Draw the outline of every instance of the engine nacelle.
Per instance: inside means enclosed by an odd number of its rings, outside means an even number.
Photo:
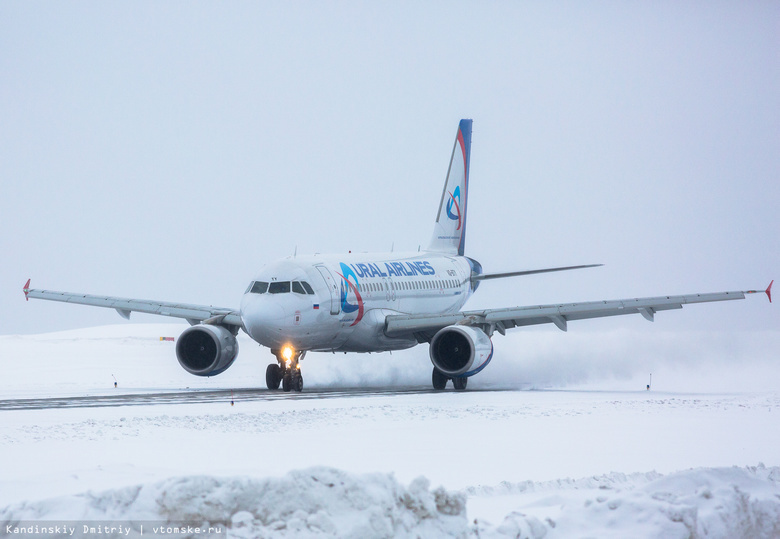
[[[475,375],[485,367],[493,357],[493,347],[490,338],[480,329],[471,326],[453,325],[444,328],[437,332],[430,343],[429,352],[432,363],[438,370],[450,377],[467,377]]]
[[[176,346],[176,355],[181,366],[191,374],[199,376],[212,376],[222,373],[233,363],[238,353],[238,344],[234,335],[225,327],[204,324],[187,328],[179,337]]]

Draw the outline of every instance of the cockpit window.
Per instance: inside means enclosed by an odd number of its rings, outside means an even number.
[[[268,286],[268,282],[256,281],[251,283],[246,292],[246,293],[250,293],[263,294],[267,292]]]
[[[295,293],[302,294],[306,294],[305,290],[303,288],[302,284],[298,281],[293,281],[292,284],[292,291]]]
[[[288,280],[283,282],[273,282],[269,284],[268,291],[271,294],[290,293],[291,284]]]
[[[312,288],[308,282],[304,281],[301,282],[301,283],[307,294],[312,295],[314,295],[314,292]]]

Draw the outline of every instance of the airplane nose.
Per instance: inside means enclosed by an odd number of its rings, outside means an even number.
[[[267,298],[254,298],[256,301],[250,301],[243,305],[241,310],[242,318],[245,327],[252,338],[259,342],[267,341],[271,335],[278,333],[281,329],[285,315],[285,309],[277,302],[265,301]]]

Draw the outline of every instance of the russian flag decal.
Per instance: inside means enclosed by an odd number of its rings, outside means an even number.
[[[313,307],[314,310],[318,310],[319,308],[319,304],[314,304]]]

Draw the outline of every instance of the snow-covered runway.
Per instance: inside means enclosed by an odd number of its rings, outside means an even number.
[[[342,389],[316,388],[299,393],[294,392],[286,393],[255,388],[209,390],[205,389],[188,389],[184,391],[172,391],[137,393],[118,392],[108,395],[102,394],[86,396],[51,397],[26,399],[22,398],[0,400],[0,410],[35,410],[44,409],[98,407],[181,404],[223,403],[238,400],[242,402],[261,401],[313,399],[317,400],[337,398],[344,399],[359,397],[434,393],[433,388],[415,387],[381,387],[379,388],[346,388]],[[476,390],[478,391],[501,391],[495,390]]]
[[[44,336],[0,338],[2,357],[27,353],[25,369],[16,362],[7,369],[0,420],[0,521],[71,519],[122,519],[173,520],[196,516],[226,525],[235,536],[416,536],[456,535],[513,536],[523,529],[529,537],[608,536],[775,536],[780,533],[780,392],[700,392],[621,390],[593,386],[573,389],[489,390],[435,393],[419,385],[355,390],[313,386],[300,395],[254,389],[234,390],[230,386],[247,388],[247,371],[237,363],[234,375],[204,380],[180,378],[193,387],[178,386],[178,366],[167,347],[146,337],[124,335],[93,340]],[[51,351],[67,359],[73,369],[60,371]],[[247,362],[259,386],[259,369]],[[341,490],[321,487],[323,483],[344,485]],[[111,405],[84,405],[102,399]],[[111,374],[121,381],[115,390]]]

